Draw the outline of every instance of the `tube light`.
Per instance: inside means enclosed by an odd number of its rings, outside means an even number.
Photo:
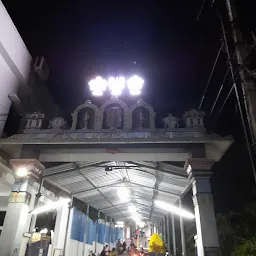
[[[155,205],[163,209],[171,212],[178,215],[186,218],[193,219],[195,218],[194,214],[191,213],[185,210],[170,204],[160,201],[155,201]]]
[[[33,214],[37,214],[48,211],[54,209],[55,209],[68,203],[72,200],[70,199],[60,199],[59,201],[53,202],[50,203],[38,208],[34,209],[31,213]]]

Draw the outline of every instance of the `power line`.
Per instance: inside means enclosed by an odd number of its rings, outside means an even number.
[[[219,100],[220,95],[223,89],[225,83],[230,72],[230,66],[227,71],[221,84],[221,86],[219,90],[213,105],[210,112],[210,114],[211,116],[214,110],[218,100]],[[223,106],[225,105],[226,101],[225,101]]]
[[[206,95],[209,85],[211,81],[212,76],[214,72],[216,65],[218,61],[219,57],[224,45],[224,42],[222,42],[218,52],[213,66],[209,77],[208,81],[204,90],[203,95],[200,102],[198,109],[198,112],[201,108]]]

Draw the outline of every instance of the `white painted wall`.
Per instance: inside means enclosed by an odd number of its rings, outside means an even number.
[[[7,97],[11,93],[17,93],[20,85],[22,84],[26,84],[30,71],[30,66],[32,58],[27,49],[23,41],[11,19],[1,0],[0,1],[0,93],[0,138],[2,133],[8,116],[11,103],[10,99]]]
[[[27,48],[13,22],[7,11],[4,6],[1,0],[0,1],[0,25],[1,23],[0,30],[0,42],[14,63],[17,68],[24,79],[24,82],[26,82],[30,71],[30,68],[31,56]]]

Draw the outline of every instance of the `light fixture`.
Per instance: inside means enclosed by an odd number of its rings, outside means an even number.
[[[122,199],[129,199],[130,197],[130,192],[127,188],[123,187],[119,187],[121,188],[118,188],[117,193],[121,200]]]
[[[108,85],[110,90],[111,90],[111,95],[114,96],[120,96],[125,86],[125,78],[123,77],[110,77],[108,81]]]
[[[90,87],[90,91],[91,90],[93,95],[96,96],[102,96],[104,91],[106,90],[107,86],[107,81],[100,76],[98,76],[94,79],[93,79],[88,83]]]
[[[136,207],[134,205],[130,205],[128,208],[128,210],[132,213],[136,213]]]
[[[22,167],[16,170],[16,176],[20,177],[24,177],[28,176],[29,173],[26,167]]]
[[[124,221],[117,221],[116,224],[119,225],[124,225]]]
[[[136,75],[135,75],[129,79],[128,80],[127,82],[129,90],[130,90],[130,94],[134,96],[142,94],[141,93],[142,87],[144,83],[144,80]]]
[[[72,200],[70,199],[61,199],[55,202],[52,202],[41,207],[35,209],[30,213],[34,214],[37,214],[48,211],[54,209],[55,209],[59,207],[69,203]]]
[[[124,76],[109,77],[108,81],[107,81],[100,76],[98,76],[94,79],[93,79],[88,83],[91,91],[92,91],[92,95],[97,96],[102,96],[107,87],[110,89],[111,95],[116,97],[121,95],[123,90],[127,84],[127,86],[130,92],[130,95],[135,96],[137,96],[141,94],[142,86],[143,88],[144,81],[143,79],[136,75],[135,75],[130,78],[127,80]]]
[[[155,205],[167,211],[169,211],[180,216],[191,219],[194,219],[195,215],[185,210],[175,206],[171,204],[166,203],[161,201],[155,201]]]

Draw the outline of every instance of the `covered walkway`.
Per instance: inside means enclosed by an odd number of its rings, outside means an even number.
[[[191,186],[191,181],[187,179],[187,175],[184,168],[178,167],[168,163],[154,162],[130,162],[80,162],[65,164],[50,168],[45,170],[43,176],[46,182],[58,187],[62,190],[101,211],[116,220],[124,220],[131,217],[128,206],[134,205],[145,220],[152,220],[160,224],[160,220],[167,214],[163,210],[158,208],[154,203],[155,200],[165,201],[175,205],[178,201]],[[124,195],[121,199],[117,193],[119,188],[127,188],[130,193],[129,197]]]

